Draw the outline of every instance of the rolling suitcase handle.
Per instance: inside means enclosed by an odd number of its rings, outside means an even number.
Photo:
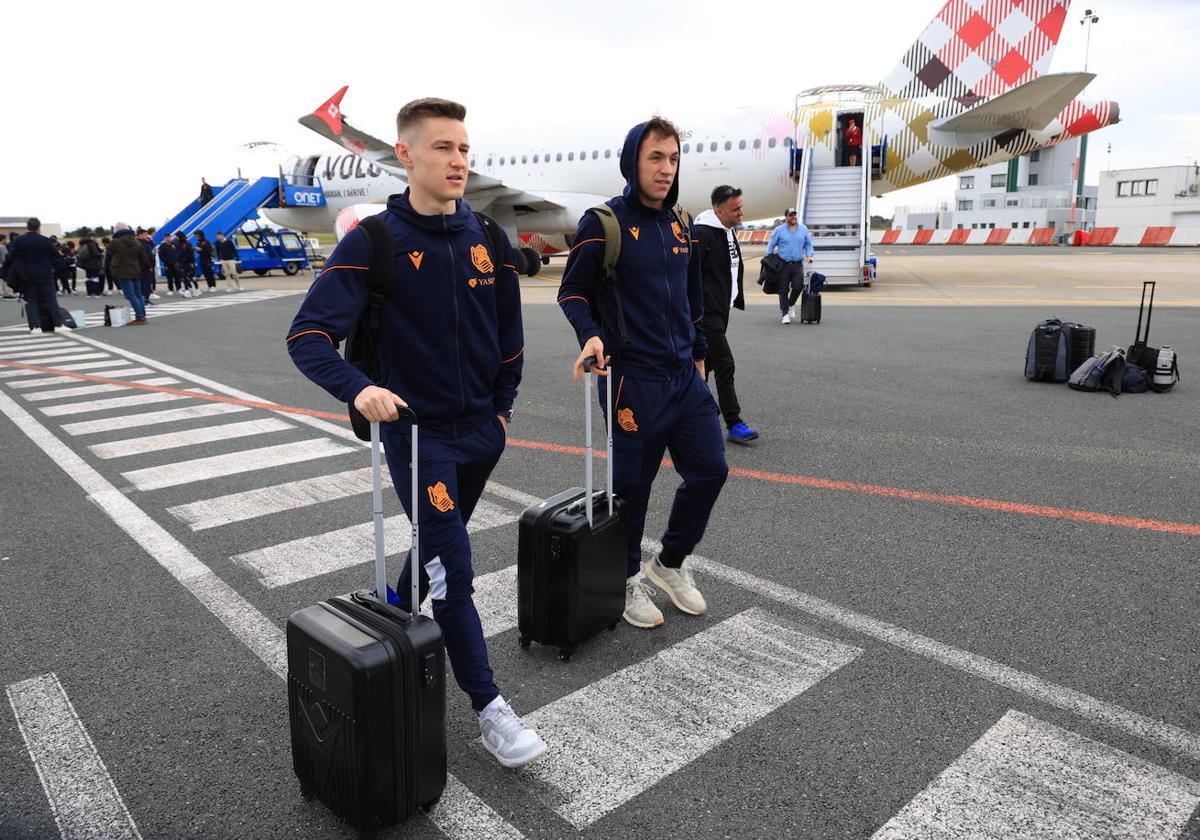
[[[1135,340],[1135,345],[1148,345],[1149,335],[1156,281],[1143,281],[1142,297],[1139,309],[1139,316]],[[1150,288],[1150,303],[1149,308],[1146,312],[1146,326],[1144,338],[1142,334],[1142,319],[1143,311],[1146,306],[1146,289],[1148,285]]]
[[[589,527],[593,527],[593,451],[592,412],[590,396],[592,369],[595,365],[594,358],[586,358],[584,362],[585,377],[583,390],[584,402],[586,446],[585,467],[585,506]],[[607,450],[606,481],[609,516],[613,514],[614,506],[613,485],[612,386],[611,363],[609,369],[609,382],[606,388],[607,421],[606,426]]]
[[[412,424],[411,471],[411,521],[412,531],[410,555],[411,603],[410,621],[415,625],[419,619],[419,534],[418,427],[415,412],[406,407],[398,407],[399,419],[408,419]],[[387,583],[382,500],[380,442],[380,427],[378,422],[371,422],[373,510],[375,557],[376,593],[381,604],[387,607]]]

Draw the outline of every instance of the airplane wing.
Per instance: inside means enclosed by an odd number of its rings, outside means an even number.
[[[341,101],[349,87],[345,85],[312,113],[299,118],[300,123],[358,156],[376,164],[402,179],[406,178],[405,170],[396,157],[393,145],[356,128],[347,121],[341,109]],[[500,180],[471,170],[468,175],[466,199],[473,209],[495,213],[520,207],[522,212],[559,209],[562,205],[517,188],[507,186]]]
[[[1046,128],[1081,91],[1095,78],[1095,74],[1078,72],[1045,75],[984,102],[963,113],[932,124],[929,128],[962,134],[992,133],[1014,129],[1037,131]]]

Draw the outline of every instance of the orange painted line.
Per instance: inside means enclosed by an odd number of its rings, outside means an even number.
[[[963,507],[997,512],[1200,537],[1200,524],[1117,515],[1074,509],[959,495],[944,494],[894,487],[732,467],[729,472],[731,476],[779,484],[842,492],[849,492],[912,501]],[[69,377],[90,382],[121,385],[126,388],[179,395],[195,399],[236,405],[347,423],[350,419],[344,414],[211,394],[202,394],[172,387],[147,385],[135,382],[11,361],[0,360],[1,366]],[[587,451],[582,447],[513,438],[507,441],[507,446],[581,457]],[[664,458],[662,466],[673,469],[673,462]],[[593,452],[596,458],[607,458],[605,451]]]

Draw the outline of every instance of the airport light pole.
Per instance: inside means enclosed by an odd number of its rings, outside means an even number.
[[[1077,229],[1076,219],[1079,200],[1083,192],[1088,140],[1088,135],[1084,134],[1079,140],[1078,151],[1075,163],[1075,186],[1071,211],[1071,221],[1072,235]],[[1091,9],[1086,9],[1083,18],[1079,21],[1081,26],[1086,25],[1085,57],[1083,70],[1087,71],[1088,60],[1090,52],[1090,37],[1092,25],[1098,22],[1099,16]]]

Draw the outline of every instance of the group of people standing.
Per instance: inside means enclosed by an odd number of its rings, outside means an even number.
[[[164,238],[157,251],[167,283],[169,295],[189,298],[199,296],[201,292],[198,280],[195,276],[197,269],[204,278],[208,290],[215,290],[217,286],[214,268],[214,257],[219,261],[223,276],[227,283],[226,291],[244,290],[238,270],[237,246],[222,233],[218,232],[215,246],[202,231],[197,231],[195,247],[182,232]]]

